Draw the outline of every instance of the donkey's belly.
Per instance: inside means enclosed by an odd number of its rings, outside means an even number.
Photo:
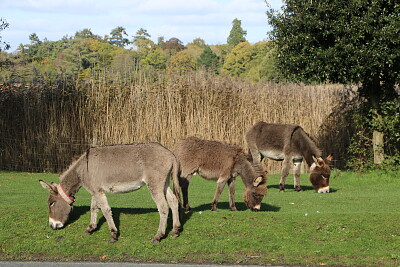
[[[126,193],[134,191],[139,189],[146,184],[142,181],[131,181],[129,182],[119,182],[113,183],[109,185],[103,186],[103,190],[107,192],[114,193]]]
[[[281,151],[276,151],[271,150],[267,151],[261,151],[261,154],[265,157],[276,161],[280,161],[284,160],[284,153]]]

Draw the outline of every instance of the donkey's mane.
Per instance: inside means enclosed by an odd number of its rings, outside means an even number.
[[[88,156],[88,151],[79,156],[74,156],[72,160],[72,163],[62,172],[60,176],[60,180],[69,173],[70,173],[70,171],[74,170],[76,166],[81,160],[84,156],[85,158],[87,154]]]
[[[294,134],[297,132],[300,134],[304,142],[299,142],[298,145],[303,153],[303,157],[304,157],[308,165],[311,165],[313,161],[312,156],[315,155],[316,157],[320,157],[322,153],[322,152],[317,146],[315,141],[302,127],[298,126],[296,127],[295,127],[292,133],[291,138],[293,139]]]

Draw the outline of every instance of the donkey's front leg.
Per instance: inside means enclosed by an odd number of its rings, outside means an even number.
[[[108,203],[106,196],[104,193],[99,193],[94,197],[96,197],[96,201],[102,212],[108,224],[111,234],[110,240],[108,240],[112,243],[117,241],[118,232],[113,219],[112,217],[112,213],[111,208]]]
[[[160,218],[159,227],[157,232],[155,236],[151,240],[153,243],[158,242],[163,238],[165,237],[165,236],[167,221],[169,210],[166,197],[166,192],[163,191],[163,185],[159,184],[159,185],[154,186],[148,185],[152,198],[156,204],[159,214]],[[174,217],[179,214],[173,213],[173,217]],[[173,225],[176,227],[179,225]]]
[[[232,178],[228,180],[229,197],[229,201],[230,209],[233,211],[237,211],[237,209],[235,205],[235,178]]]
[[[90,223],[88,227],[85,232],[85,234],[89,235],[93,233],[96,230],[97,226],[97,216],[99,208],[98,207],[96,200],[94,196],[92,196],[91,202],[91,206],[90,210],[91,214],[91,218]]]
[[[214,198],[211,205],[212,206],[211,210],[214,211],[218,210],[217,209],[217,203],[223,189],[227,181],[227,179],[220,177],[217,182],[217,186]]]
[[[295,162],[294,163],[294,187],[296,191],[301,192],[303,191],[300,185],[300,176],[301,166],[302,162],[301,161],[297,161]]]

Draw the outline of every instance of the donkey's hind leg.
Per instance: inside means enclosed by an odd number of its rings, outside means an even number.
[[[91,213],[91,218],[90,223],[87,229],[86,230],[85,234],[89,235],[93,233],[96,230],[97,226],[97,217],[99,208],[95,198],[96,197],[92,196],[91,203],[90,211]]]
[[[167,221],[169,210],[166,198],[166,193],[164,190],[164,186],[160,184],[155,189],[153,186],[153,188],[148,185],[152,198],[156,205],[157,206],[160,218],[159,227],[157,232],[155,236],[151,240],[153,243],[158,242],[163,238],[165,237],[165,233],[166,229]]]
[[[173,194],[172,190],[168,187],[167,190],[166,197],[169,205],[172,211],[173,223],[173,230],[172,237],[178,237],[181,226],[179,216],[179,204],[178,200],[174,194]]]
[[[193,176],[191,175],[186,176],[188,177],[179,177],[179,183],[182,191],[183,203],[184,207],[187,213],[188,212],[191,210],[189,202],[188,197],[188,189],[191,177]]]

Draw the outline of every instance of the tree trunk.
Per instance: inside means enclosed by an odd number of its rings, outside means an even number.
[[[385,133],[374,130],[373,133],[373,144],[374,162],[375,164],[382,165],[382,164],[384,160],[384,134]]]

